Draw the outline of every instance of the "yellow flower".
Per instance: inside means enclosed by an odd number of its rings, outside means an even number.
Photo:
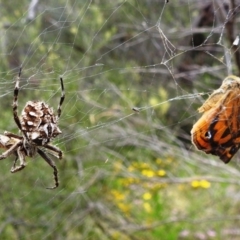
[[[133,172],[135,169],[135,167],[131,165],[128,167],[128,171],[131,172]]]
[[[201,180],[200,183],[200,185],[201,187],[206,189],[211,187],[211,183],[209,181],[205,180]]]
[[[111,193],[113,197],[114,197],[116,201],[123,201],[125,199],[125,195],[122,193],[116,190],[112,190]]]
[[[143,199],[146,200],[150,200],[152,198],[152,194],[148,192],[147,192],[143,194]]]
[[[167,183],[156,183],[152,185],[151,188],[152,191],[158,191],[159,190],[167,187]]]
[[[166,161],[169,165],[170,164],[173,162],[173,158],[169,157],[166,159]]]
[[[198,188],[200,185],[200,184],[198,180],[195,180],[191,182],[191,186],[194,188]]]
[[[153,177],[154,177],[155,173],[151,170],[145,170],[147,169],[143,170],[142,171],[142,175],[143,175],[150,178]]]
[[[143,206],[146,212],[150,213],[152,210],[152,208],[150,204],[151,203],[145,202],[144,201]]]
[[[140,168],[149,168],[149,164],[145,163],[141,163],[140,165],[139,163]]]
[[[132,164],[136,169],[145,169],[149,168],[149,165],[147,163],[141,162],[136,162]]]
[[[118,203],[117,205],[120,210],[125,213],[129,213],[131,208],[130,207],[130,206],[124,203]]]
[[[134,178],[128,177],[130,178],[126,178],[120,179],[120,184],[124,186],[128,186],[132,184],[137,184],[141,181],[139,179],[135,178]]]
[[[157,171],[157,175],[162,177],[166,175],[166,174],[165,170],[162,169]]]
[[[194,188],[200,188],[198,187],[205,188],[206,189],[211,187],[211,183],[210,182],[206,180],[202,180],[198,181],[199,180],[195,180],[191,182],[191,186]]]

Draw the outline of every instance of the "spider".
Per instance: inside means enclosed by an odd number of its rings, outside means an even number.
[[[41,101],[28,101],[25,106],[20,117],[18,115],[18,102],[19,84],[22,68],[20,68],[16,81],[14,91],[13,106],[12,104],[13,117],[16,124],[20,131],[22,136],[9,132],[4,131],[4,135],[0,135],[0,147],[4,148],[7,150],[0,155],[0,160],[2,160],[13,154],[15,158],[11,171],[13,173],[17,172],[23,169],[26,165],[25,157],[34,157],[38,153],[53,169],[53,173],[55,184],[53,187],[49,187],[46,189],[53,189],[57,188],[59,184],[58,177],[58,171],[56,166],[54,162],[48,155],[49,154],[60,159],[62,158],[62,152],[59,148],[55,146],[50,144],[51,140],[58,135],[62,133],[57,124],[59,119],[61,115],[61,107],[63,103],[65,96],[64,86],[63,84],[63,80],[60,76],[61,90],[62,92],[57,111],[57,114],[55,115],[52,108],[49,107],[45,102]],[[17,161],[19,159],[20,163],[17,167]],[[42,150],[46,148],[46,151]]]

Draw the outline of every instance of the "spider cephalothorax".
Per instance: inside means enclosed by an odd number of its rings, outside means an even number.
[[[16,157],[13,165],[10,172],[14,173],[21,170],[26,166],[25,157],[33,157],[37,152],[54,170],[55,186],[48,188],[53,189],[59,186],[58,177],[58,172],[54,162],[47,154],[47,153],[60,159],[62,158],[62,151],[55,146],[49,144],[57,135],[61,134],[61,131],[57,125],[58,124],[58,120],[61,114],[61,107],[65,97],[63,81],[60,77],[62,94],[60,100],[57,111],[56,116],[51,108],[45,103],[41,101],[28,101],[25,106],[20,117],[18,117],[17,109],[18,103],[19,82],[21,73],[21,67],[15,84],[13,106],[13,115],[15,122],[22,134],[22,136],[17,135],[9,132],[5,132],[4,135],[0,135],[0,147],[7,149],[1,156],[0,154],[0,160],[7,158],[9,155],[14,154]],[[20,162],[19,166],[16,166],[18,158]],[[41,149],[46,149],[46,152]]]

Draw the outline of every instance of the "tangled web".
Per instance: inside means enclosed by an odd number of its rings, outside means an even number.
[[[57,112],[61,89],[59,78],[63,79],[66,95],[58,125],[62,132],[52,143],[64,152],[62,160],[54,159],[59,173],[59,187],[51,191],[45,189],[52,181],[52,171],[40,157],[27,158],[27,167],[12,175],[9,170],[14,162],[14,156],[1,161],[2,200],[0,237],[7,239],[216,239],[220,236],[239,239],[239,216],[237,207],[239,203],[239,161],[237,156],[226,166],[216,157],[199,152],[191,145],[190,130],[199,117],[197,109],[213,90],[219,87],[223,79],[230,74],[239,75],[240,66],[238,29],[240,0],[227,1],[213,0],[199,1],[185,0],[173,1],[139,0],[99,1],[51,1],[25,0],[20,3],[9,1],[1,4],[1,79],[0,83],[1,111],[1,135],[5,130],[19,135],[12,113],[13,92],[19,68],[23,68],[18,99],[18,115],[29,100],[44,101]]]

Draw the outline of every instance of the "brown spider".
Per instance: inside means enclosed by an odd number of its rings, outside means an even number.
[[[6,159],[9,155],[13,154],[16,156],[12,167],[10,172],[14,173],[23,169],[26,165],[25,157],[34,157],[38,153],[53,169],[53,173],[55,182],[55,186],[46,189],[53,189],[59,186],[58,177],[58,171],[56,166],[54,162],[46,153],[51,155],[60,159],[62,158],[62,151],[58,147],[49,144],[53,138],[62,133],[57,124],[61,114],[61,107],[65,97],[64,87],[63,80],[60,76],[61,90],[62,92],[57,111],[57,115],[55,115],[52,108],[51,108],[45,103],[41,101],[28,101],[25,106],[20,117],[19,117],[17,112],[18,108],[18,100],[19,84],[21,73],[22,68],[20,68],[18,76],[16,82],[14,90],[13,109],[13,115],[15,122],[22,134],[22,136],[17,135],[13,133],[8,132],[4,132],[4,135],[0,135],[0,147],[7,149],[5,152],[0,155],[0,160]],[[20,163],[17,167],[16,164],[19,158]],[[46,152],[41,149],[45,148]]]

